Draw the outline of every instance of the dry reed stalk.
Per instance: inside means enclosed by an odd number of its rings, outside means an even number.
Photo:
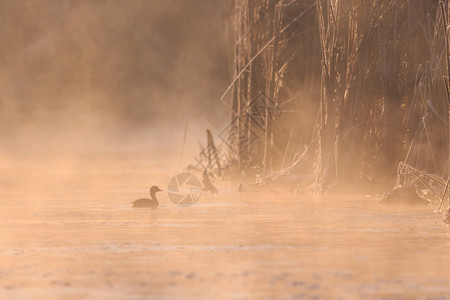
[[[232,135],[237,136],[231,150],[232,156],[238,168],[243,170],[251,166],[256,165],[268,170],[272,168],[273,157],[277,157],[281,161],[283,155],[278,146],[274,145],[273,132],[275,117],[272,112],[271,106],[277,106],[279,92],[282,86],[282,78],[293,55],[288,53],[289,45],[293,29],[298,21],[314,7],[313,0],[307,7],[299,9],[297,15],[285,17],[283,12],[293,4],[298,4],[299,0],[289,2],[280,0],[270,1],[244,0],[235,0],[235,4],[233,20],[234,44],[234,78],[220,100],[224,101],[226,95],[232,90],[232,118],[235,122]],[[246,143],[255,133],[259,138],[255,143]],[[264,94],[265,107],[261,110],[261,101],[257,98]]]
[[[444,173],[440,168],[442,161],[448,161],[449,151],[440,145],[444,133],[450,144],[449,121],[444,124],[440,118],[446,110],[450,119],[449,90],[450,85],[448,35],[448,0],[437,2],[425,0],[377,0],[363,3],[357,0],[291,0],[235,0],[233,19],[234,44],[233,63],[233,79],[222,98],[232,91],[231,103],[232,117],[235,123],[232,129],[237,137],[233,146],[232,157],[240,171],[255,166],[269,171],[277,160],[282,169],[293,138],[298,154],[317,124],[311,123],[304,128],[290,123],[287,131],[280,126],[282,118],[272,116],[268,108],[271,98],[277,105],[284,103],[297,105],[283,111],[301,111],[305,105],[320,108],[320,116],[316,132],[318,148],[292,160],[291,167],[282,170],[317,171],[317,186],[322,189],[341,179],[360,178],[372,179],[382,172],[394,175],[394,166],[406,154],[405,163],[425,166],[427,172],[441,176],[448,175],[448,164]],[[306,84],[311,91],[316,90],[315,79],[320,79],[320,100],[302,98],[299,87]],[[265,109],[260,110],[252,100],[265,93]],[[250,144],[241,143],[251,137],[252,132],[258,132],[260,140]],[[309,63],[314,52],[320,53],[322,63]],[[305,44],[298,41],[298,35],[310,41],[311,53],[306,50]],[[445,75],[446,88],[438,81]],[[316,157],[316,163],[309,163],[311,157]],[[442,37],[443,33],[447,37],[444,44]],[[288,137],[285,132],[295,132]]]

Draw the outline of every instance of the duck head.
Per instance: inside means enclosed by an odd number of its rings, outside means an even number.
[[[152,186],[150,190],[150,194],[152,195],[153,193],[153,195],[157,193],[158,192],[163,191],[157,186]]]

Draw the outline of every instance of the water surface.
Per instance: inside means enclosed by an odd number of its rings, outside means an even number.
[[[5,166],[0,172],[0,299],[117,299],[222,298],[347,299],[376,298],[398,299],[421,298],[450,299],[450,231],[433,212],[434,207],[410,208],[380,207],[374,197],[363,195],[322,197],[283,193],[275,189],[261,193],[236,193],[233,186],[223,187],[220,195],[203,195],[197,205],[187,208],[173,206],[164,192],[160,194],[161,207],[157,210],[132,209],[129,202],[147,195],[150,184],[157,184],[164,188],[174,171],[143,161],[104,161],[85,165],[76,163],[50,166],[44,163],[27,163]]]

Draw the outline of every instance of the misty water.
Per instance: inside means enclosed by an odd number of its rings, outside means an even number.
[[[159,194],[160,208],[156,210],[131,208],[130,201],[147,196],[150,185],[156,184],[164,189],[177,170],[148,160],[108,159],[52,162],[24,161],[3,165],[0,176],[0,299],[100,299],[197,298],[212,299],[217,297],[243,299],[250,297],[267,298],[341,298],[445,298],[450,296],[450,231],[433,212],[434,207],[385,207],[377,204],[376,197],[367,195],[331,196],[297,195],[275,188],[260,192],[238,193],[235,185],[222,185],[218,195],[203,194],[196,206],[182,208],[172,205],[165,191]]]

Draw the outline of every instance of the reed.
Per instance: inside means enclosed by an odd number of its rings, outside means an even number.
[[[449,90],[448,1],[412,0],[317,0],[313,1],[291,0],[235,0],[231,25],[233,34],[233,80],[221,100],[230,108],[234,125],[231,129],[235,138],[231,152],[231,164],[242,171],[254,167],[275,174],[294,172],[312,173],[316,176],[315,187],[321,190],[343,181],[354,180],[375,181],[381,178],[394,179],[399,162],[443,178],[448,178],[449,141]],[[255,143],[245,143],[253,133],[259,137]],[[256,100],[263,95],[263,101]]]

